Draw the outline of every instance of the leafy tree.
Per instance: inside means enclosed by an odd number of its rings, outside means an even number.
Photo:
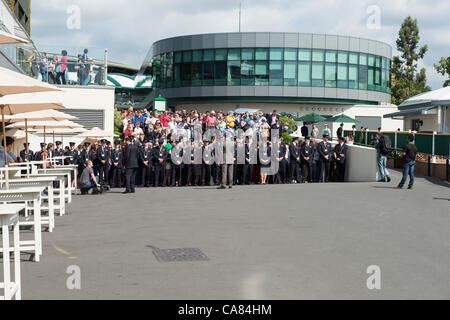
[[[422,68],[418,73],[418,60],[423,59],[428,49],[427,45],[419,47],[420,36],[419,35],[419,29],[417,19],[414,19],[409,16],[403,22],[399,32],[399,37],[396,42],[397,50],[402,54],[399,56],[394,56],[392,63],[392,91],[392,103],[398,105],[413,96],[427,91],[431,91],[430,87],[426,85],[426,69]]]
[[[450,78],[450,57],[446,58],[442,57],[438,65],[435,64],[434,66],[437,72],[444,76],[446,76]],[[447,87],[450,86],[450,79],[445,81],[443,87]]]

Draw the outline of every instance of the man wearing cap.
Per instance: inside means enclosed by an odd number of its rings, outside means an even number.
[[[28,159],[28,163],[29,162],[33,161],[33,157],[34,155],[33,151],[29,149],[30,143],[28,143],[28,157],[26,156],[27,152],[27,143],[24,143],[24,148],[21,152],[20,150],[19,158],[19,162],[27,162]]]
[[[344,182],[345,176],[345,172],[347,156],[347,152],[348,148],[345,142],[345,138],[341,136],[339,138],[339,144],[335,146],[334,153],[334,157],[336,161],[336,168],[335,181],[338,182]]]
[[[52,160],[54,158],[55,154],[55,149],[53,143],[49,143],[47,147],[47,158]]]
[[[80,152],[80,156],[78,162],[79,168],[79,172],[78,173],[80,177],[82,173],[87,164],[87,163],[90,159],[91,161],[89,151],[90,144],[89,142],[85,142],[83,146],[83,150]]]
[[[62,142],[60,141],[56,141],[56,148],[54,152],[54,156],[57,157],[63,157],[64,155],[64,151],[62,147]],[[58,163],[60,165],[64,164],[62,159],[59,159],[55,162]]]
[[[153,149],[153,155],[155,166],[155,184],[154,182],[155,187],[160,187],[162,182],[160,181],[164,179],[165,171],[165,163],[168,157],[168,153],[167,149],[164,144],[164,140],[160,140],[155,143],[155,145]]]
[[[120,144],[120,141],[115,141],[115,147],[112,151],[111,153],[112,169],[112,187],[117,188],[121,188],[122,186],[122,179],[123,157],[123,151]]]
[[[302,177],[304,183],[306,180],[306,172],[307,174],[307,179],[308,183],[312,183],[313,179],[313,162],[314,148],[313,144],[312,144],[309,136],[305,137],[305,142],[301,147],[300,151],[301,157],[301,163],[303,176]]]
[[[109,175],[110,149],[106,146],[107,140],[102,138],[101,142],[101,146],[96,150],[96,154],[98,165],[99,177],[100,185],[104,186],[107,183]]]
[[[144,147],[140,149],[139,155],[141,166],[142,175],[141,176],[142,178],[141,183],[142,181],[142,186],[147,188],[153,185],[152,176],[153,178],[152,170],[153,172],[153,146],[151,142],[147,141],[144,143]]]
[[[127,145],[124,152],[126,175],[126,190],[123,194],[135,193],[136,173],[137,168],[139,167],[138,162],[138,158],[139,158],[138,154],[139,152],[138,148],[134,142],[132,137],[127,138]]]
[[[296,183],[300,181],[300,160],[301,162],[300,153],[300,149],[298,143],[299,138],[294,138],[293,142],[290,144],[289,149],[290,158],[289,158],[291,178],[290,181],[292,183]]]
[[[324,183],[328,182],[329,173],[330,169],[330,164],[333,153],[333,149],[331,144],[328,142],[330,136],[328,134],[324,134],[323,137],[323,141],[319,143],[318,148],[319,155],[320,169],[320,182]]]

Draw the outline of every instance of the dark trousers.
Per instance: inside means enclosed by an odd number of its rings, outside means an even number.
[[[218,185],[219,184],[220,176],[221,169],[219,165],[215,164],[213,164],[212,167],[212,176],[214,184],[214,185]]]
[[[207,164],[203,165],[202,175],[202,179],[203,183],[205,186],[209,186],[211,185],[212,171],[212,165],[205,165]]]
[[[192,164],[188,166],[188,170],[187,183],[189,185],[199,186],[201,185],[201,181],[202,175],[201,177],[202,168],[201,170],[202,165],[194,164]]]
[[[308,181],[309,183],[313,182],[313,163],[310,161],[304,161],[302,164],[303,181]]]
[[[155,166],[155,177],[154,175],[155,181],[154,186],[157,187],[159,187],[161,184],[161,180],[164,179],[165,171],[164,164],[159,164],[158,162]]]
[[[152,168],[150,165],[146,166],[144,165],[141,169],[142,173],[141,174],[141,178],[142,176],[141,182],[144,187],[148,187],[152,185],[153,185],[152,176]]]
[[[274,174],[272,181],[273,179],[273,184],[280,184],[285,181],[282,180],[282,179],[284,167],[283,169],[283,161],[280,161],[279,164],[279,169],[275,176]]]
[[[291,182],[293,181],[300,182],[300,164],[297,162],[291,162],[290,165],[290,177]]]
[[[320,182],[328,182],[329,175],[330,169],[330,161],[322,160],[320,160]]]
[[[182,186],[183,184],[183,166],[181,165],[173,165],[172,168],[172,173],[171,186],[174,187],[175,187],[178,182],[178,186]]]
[[[121,188],[122,186],[122,168],[120,167],[113,166],[112,169],[113,176],[112,177],[112,181],[113,187],[116,187]]]
[[[100,165],[98,166],[99,176],[99,184],[102,185],[107,184],[108,180],[109,172],[109,165],[105,164],[106,165]]]
[[[336,182],[344,182],[345,180],[345,163],[346,162],[342,163],[337,162],[336,165],[336,170],[335,174]]]
[[[243,170],[242,179],[243,184],[248,184],[248,185],[252,184],[253,180],[253,175],[254,165],[252,164],[245,164]]]
[[[136,174],[137,168],[127,168],[126,171],[126,191],[131,192],[133,192],[135,189]]]

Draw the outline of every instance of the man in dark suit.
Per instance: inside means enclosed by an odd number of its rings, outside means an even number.
[[[303,182],[305,182],[306,180],[306,171],[308,175],[307,182],[312,183],[313,179],[313,163],[314,151],[314,147],[310,140],[309,136],[305,137],[305,142],[301,147],[300,151],[301,157],[301,163],[303,175]]]
[[[22,162],[27,162],[27,158],[29,162],[33,161],[33,155],[34,157],[33,151],[29,149],[30,143],[28,143],[28,157],[26,157],[27,144],[25,142],[24,145],[24,150],[20,151],[20,156],[19,161]]]
[[[96,155],[98,163],[99,177],[100,185],[104,185],[107,183],[109,175],[110,150],[109,149],[106,144],[108,142],[104,139],[102,139],[101,142],[102,145],[97,149]]]
[[[342,123],[341,122],[340,126],[337,131],[337,136],[338,138],[343,137],[344,137],[344,124]]]
[[[153,169],[153,146],[151,142],[145,142],[145,147],[141,148],[139,153],[140,161],[142,168],[142,185],[147,188],[153,185],[152,177],[153,177],[152,173]]]
[[[153,149],[153,155],[155,166],[155,187],[160,187],[161,180],[164,180],[165,170],[165,165],[166,161],[168,158],[168,153],[167,149],[164,144],[164,140],[159,140],[161,141],[156,141],[155,146]]]
[[[333,150],[332,146],[329,142],[329,135],[325,134],[323,137],[323,141],[319,143],[318,148],[319,156],[320,168],[320,182],[326,183],[328,180],[330,170],[330,166],[331,160],[333,154]]]
[[[64,151],[62,147],[62,142],[60,141],[56,141],[56,148],[54,152],[54,156],[57,157],[63,157],[64,155]],[[64,164],[63,163],[63,160],[57,160],[56,163],[60,165]]]
[[[123,151],[122,149],[119,141],[115,141],[115,147],[112,151],[111,153],[112,169],[112,186],[117,188],[121,188],[122,186],[122,179],[123,157]]]
[[[135,193],[136,172],[138,167],[138,162],[139,154],[138,156],[139,151],[138,148],[134,142],[132,137],[128,137],[127,144],[125,151],[125,157],[126,179],[126,189],[125,194],[130,193]]]
[[[280,141],[278,143],[278,151],[277,160],[279,163],[279,169],[277,174],[275,175],[274,180],[274,184],[280,184],[284,183],[285,179],[285,163],[284,165],[287,149],[287,148],[284,142]]]
[[[335,146],[334,153],[334,157],[336,161],[336,170],[335,181],[338,182],[344,182],[345,178],[345,172],[347,156],[348,147],[345,143],[345,138],[341,136],[340,138],[339,136],[339,144]]]
[[[296,183],[300,181],[300,150],[298,144],[298,138],[294,138],[294,141],[290,144],[289,148],[290,158],[289,156],[289,161],[291,177],[290,182],[292,183]]]
[[[245,142],[245,163],[243,169],[242,180],[243,178],[243,184],[250,185],[253,183],[253,178],[254,162],[252,158],[252,153],[251,151],[252,145],[251,145],[249,137],[246,137]],[[256,156],[256,151],[255,154]]]
[[[305,123],[304,121],[303,126],[301,129],[302,136],[305,138],[309,136],[309,130],[306,124],[306,121]]]

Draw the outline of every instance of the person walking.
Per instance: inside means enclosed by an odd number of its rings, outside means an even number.
[[[377,161],[380,174],[380,180],[377,182],[391,182],[390,174],[386,167],[387,163],[387,157],[392,151],[389,144],[390,140],[384,136],[380,133],[376,134],[375,148],[377,152]]]
[[[412,190],[414,188],[415,176],[415,166],[417,154],[418,150],[414,143],[415,138],[413,134],[408,135],[408,144],[405,146],[404,151],[405,155],[404,158],[403,173],[403,177],[399,185],[398,184],[398,189],[403,189],[406,183],[408,176],[411,178],[409,184],[408,189]]]

